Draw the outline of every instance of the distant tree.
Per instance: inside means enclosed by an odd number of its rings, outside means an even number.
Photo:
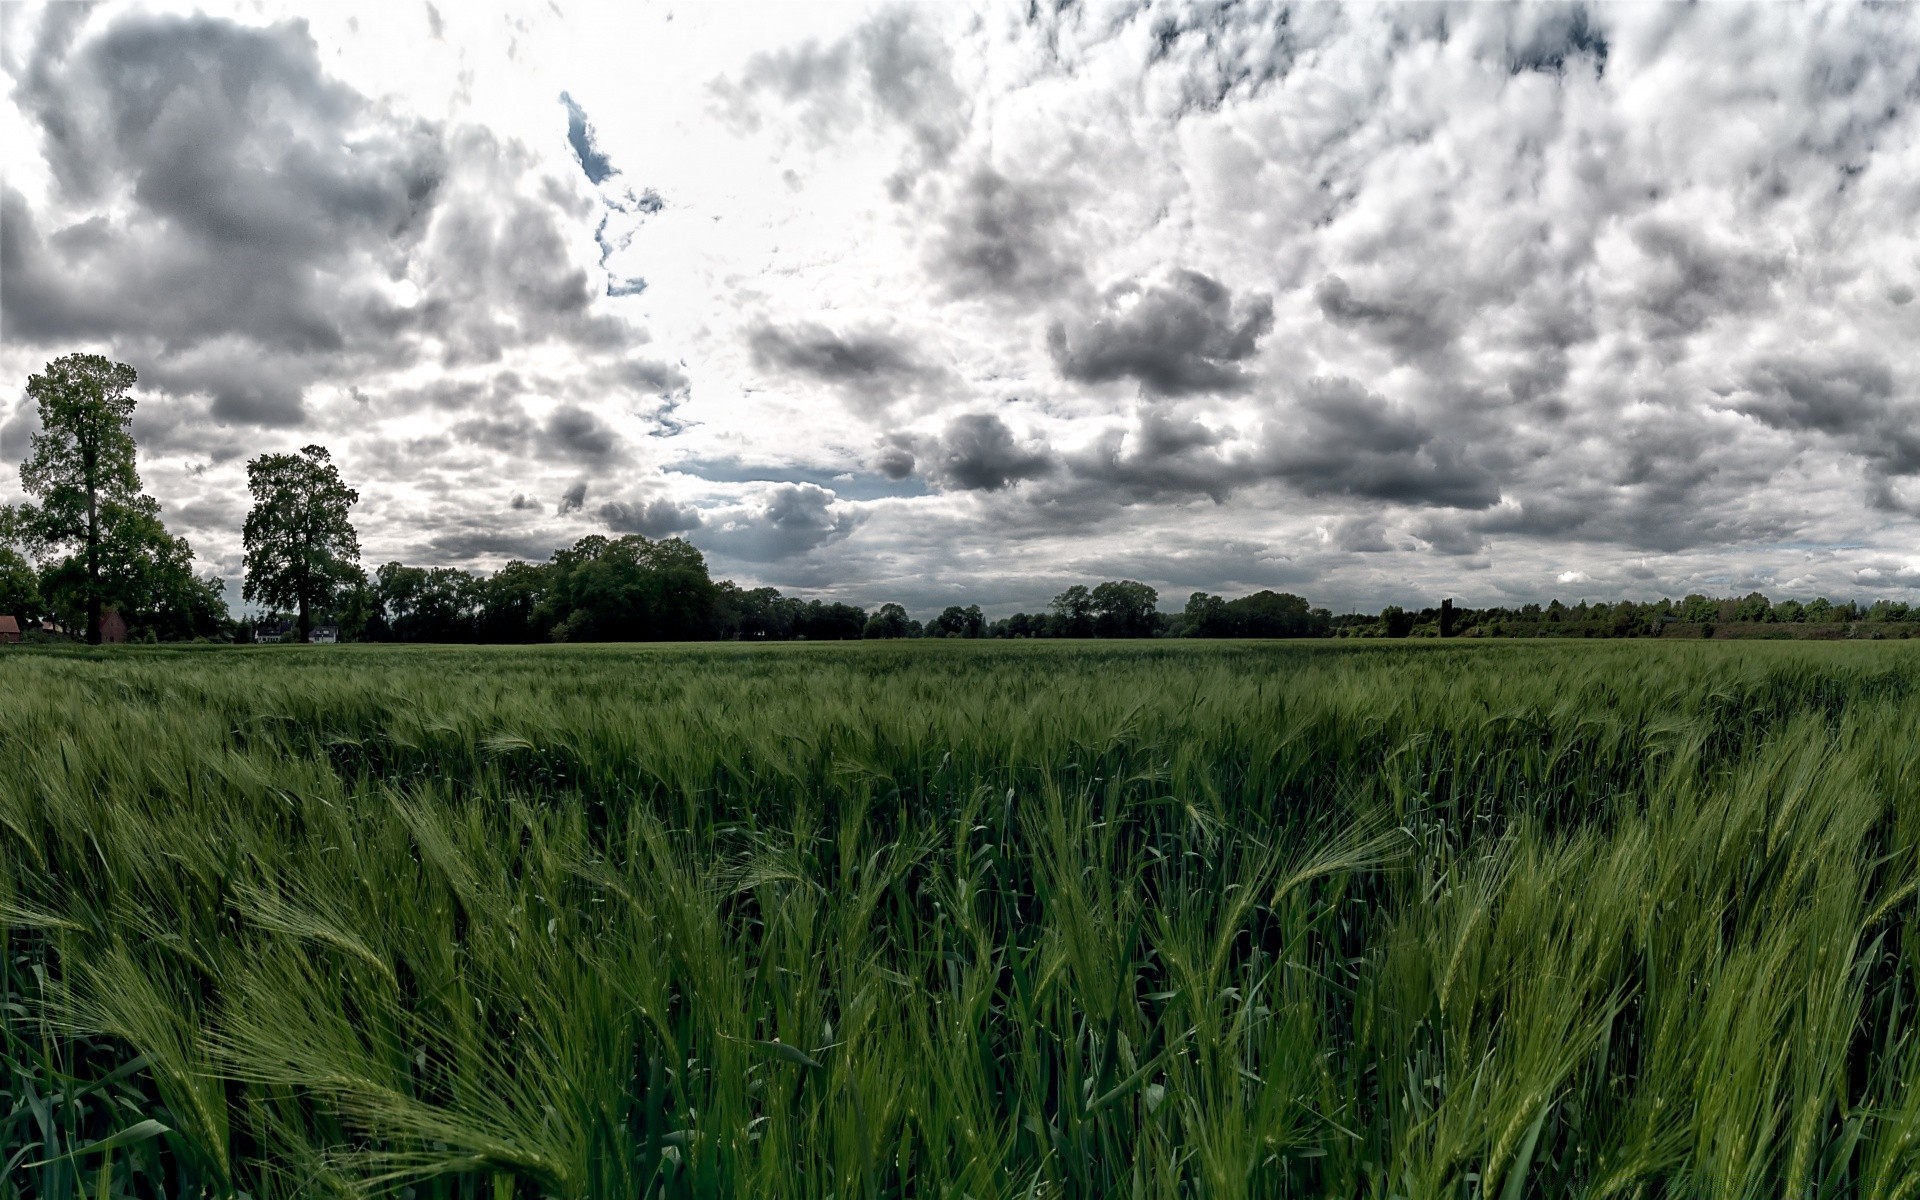
[[[59,570],[64,593],[79,606],[90,643],[99,643],[101,613],[110,600],[109,560],[127,557],[127,543],[142,531],[136,518],[144,513],[141,494],[131,423],[135,402],[129,393],[137,377],[133,368],[98,355],[76,354],[58,358],[28,380],[27,393],[37,404],[42,429],[31,438],[31,451],[19,469],[24,490],[39,502],[17,509],[14,521],[30,544],[50,550],[69,548],[75,553]]]
[[[987,625],[978,605],[961,606],[951,604],[931,624],[929,631],[931,637],[937,629],[937,635],[956,638],[973,638],[982,636]]]
[[[345,641],[371,640],[370,631],[378,614],[376,593],[363,576],[336,591],[329,616],[338,629],[340,640]]]
[[[1404,638],[1409,636],[1416,621],[1416,614],[1407,613],[1400,606],[1390,605],[1383,609],[1379,619],[1380,634],[1385,637],[1394,638]]]
[[[1093,588],[1089,596],[1095,636],[1120,638],[1151,637],[1158,631],[1157,590],[1146,584],[1129,580],[1103,582]]]
[[[1330,631],[1332,614],[1310,608],[1308,601],[1296,595],[1264,590],[1229,602],[1225,607],[1236,636],[1272,638],[1294,638],[1324,636]]]
[[[245,566],[244,599],[278,608],[296,609],[298,641],[308,641],[312,609],[329,604],[340,589],[364,577],[358,569],[359,543],[348,515],[359,494],[344,484],[325,447],[309,444],[297,454],[267,454],[251,460],[247,466],[249,489],[255,501],[244,525]]]
[[[513,560],[480,584],[478,591],[477,635],[480,641],[491,643],[523,643],[538,640],[545,635],[534,624],[534,615],[551,584],[551,573],[545,565]]]
[[[43,603],[35,573],[30,563],[13,548],[0,545],[0,615],[14,616],[23,626],[36,620],[43,614]]]
[[[534,624],[550,629],[553,639],[563,641],[627,641],[698,640],[716,637],[723,631],[726,615],[722,590],[711,579],[702,553],[682,538],[654,541],[638,534],[615,539],[592,534],[554,555],[550,563],[551,585],[534,611]]]
[[[1689,594],[1680,603],[1677,614],[1681,620],[1691,623],[1712,624],[1720,618],[1720,601],[1700,594]]]
[[[1014,614],[1004,621],[1006,636],[1022,638],[1037,638],[1047,636],[1047,618],[1045,614],[1031,614],[1022,612]]]
[[[1091,589],[1077,583],[1054,598],[1050,606],[1049,632],[1052,636],[1069,637],[1088,637],[1093,635],[1093,599]]]
[[[863,630],[863,637],[871,639],[889,639],[910,637],[911,633],[911,619],[904,607],[896,603],[885,603],[869,619]]]
[[[813,640],[855,640],[862,637],[869,618],[864,610],[848,604],[815,600],[807,603],[799,612],[794,624],[795,636]]]
[[[382,614],[388,637],[400,641],[456,643],[475,640],[475,620],[479,606],[480,581],[468,573],[454,568],[416,568],[392,561],[376,570],[372,593],[373,606]]]
[[[1767,620],[1772,606],[1767,597],[1756,590],[1740,600],[1735,607],[1732,619],[1739,622],[1763,622]]]
[[[972,636],[969,632],[969,617],[968,610],[958,605],[950,605],[931,622],[930,636],[957,638]],[[976,605],[973,612],[979,612]]]
[[[30,562],[20,550],[21,535],[17,509],[10,506],[0,506],[0,615],[13,615],[24,626],[36,620],[42,615],[43,605],[36,574]]]

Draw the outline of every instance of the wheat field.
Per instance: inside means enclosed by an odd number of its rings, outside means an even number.
[[[5,1015],[0,1133],[9,1196],[792,1197],[1920,1197],[1920,645],[1159,642],[531,648],[265,647],[0,653],[0,907]]]

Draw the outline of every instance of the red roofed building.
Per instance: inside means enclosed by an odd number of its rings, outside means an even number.
[[[10,615],[0,615],[0,644],[17,643],[21,641],[21,631],[17,619]]]

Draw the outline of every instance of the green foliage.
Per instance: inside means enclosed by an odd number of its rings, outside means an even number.
[[[948,607],[931,623],[927,632],[928,636],[975,638],[985,635],[986,624],[982,611],[978,605],[961,606],[953,605]]]
[[[893,639],[909,637],[912,632],[912,622],[904,607],[896,603],[885,603],[879,608],[863,628],[863,637],[873,639]]]
[[[1157,590],[1143,583],[1124,580],[1103,582],[1092,589],[1089,597],[1094,634],[1103,637],[1148,637],[1158,633]]]
[[[24,624],[36,620],[42,615],[44,602],[40,593],[36,575],[30,563],[12,547],[0,542],[0,615],[14,616]]]
[[[159,522],[157,502],[141,493],[131,426],[135,402],[129,393],[137,377],[132,367],[96,355],[72,354],[49,362],[42,373],[30,376],[26,391],[36,404],[42,429],[32,436],[30,453],[19,469],[23,489],[36,500],[10,513],[10,534],[49,554],[69,553],[48,563],[40,588],[47,603],[66,614],[70,625],[86,628],[89,640],[98,641],[101,612],[107,606],[137,608],[165,587],[164,576],[182,572],[191,553],[184,542],[168,537]]]
[[[682,538],[654,541],[637,534],[614,539],[592,534],[552,557],[550,586],[534,620],[552,631],[553,639],[563,641],[697,640],[717,636],[721,620],[720,594],[699,551]]]
[[[1182,635],[1192,637],[1240,637],[1293,638],[1326,636],[1331,630],[1331,614],[1323,609],[1313,609],[1305,599],[1295,595],[1266,590],[1230,601],[1202,592],[1195,592],[1190,596],[1183,614]],[[1399,609],[1391,608],[1389,614],[1400,613]]]
[[[298,612],[298,640],[307,641],[313,609],[330,604],[336,595],[364,579],[358,567],[359,544],[348,515],[359,494],[344,484],[325,447],[309,444],[297,454],[264,454],[248,462],[248,486],[254,502],[243,528],[245,575],[242,598],[274,608],[290,608]]]
[[[827,647],[282,648],[19,652],[0,659],[0,988],[6,1011],[0,1144],[9,1189],[33,1196],[791,1197],[1242,1196],[1814,1196],[1912,1200],[1920,1172],[1920,653],[1903,644],[1233,644],[1162,641],[1099,645],[916,642]]]

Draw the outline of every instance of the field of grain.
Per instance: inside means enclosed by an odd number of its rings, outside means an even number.
[[[924,643],[826,646],[186,649],[0,653],[0,914],[5,1012],[0,1138],[8,1194],[25,1196],[800,1197],[1916,1197],[1920,1182],[1920,645]]]

